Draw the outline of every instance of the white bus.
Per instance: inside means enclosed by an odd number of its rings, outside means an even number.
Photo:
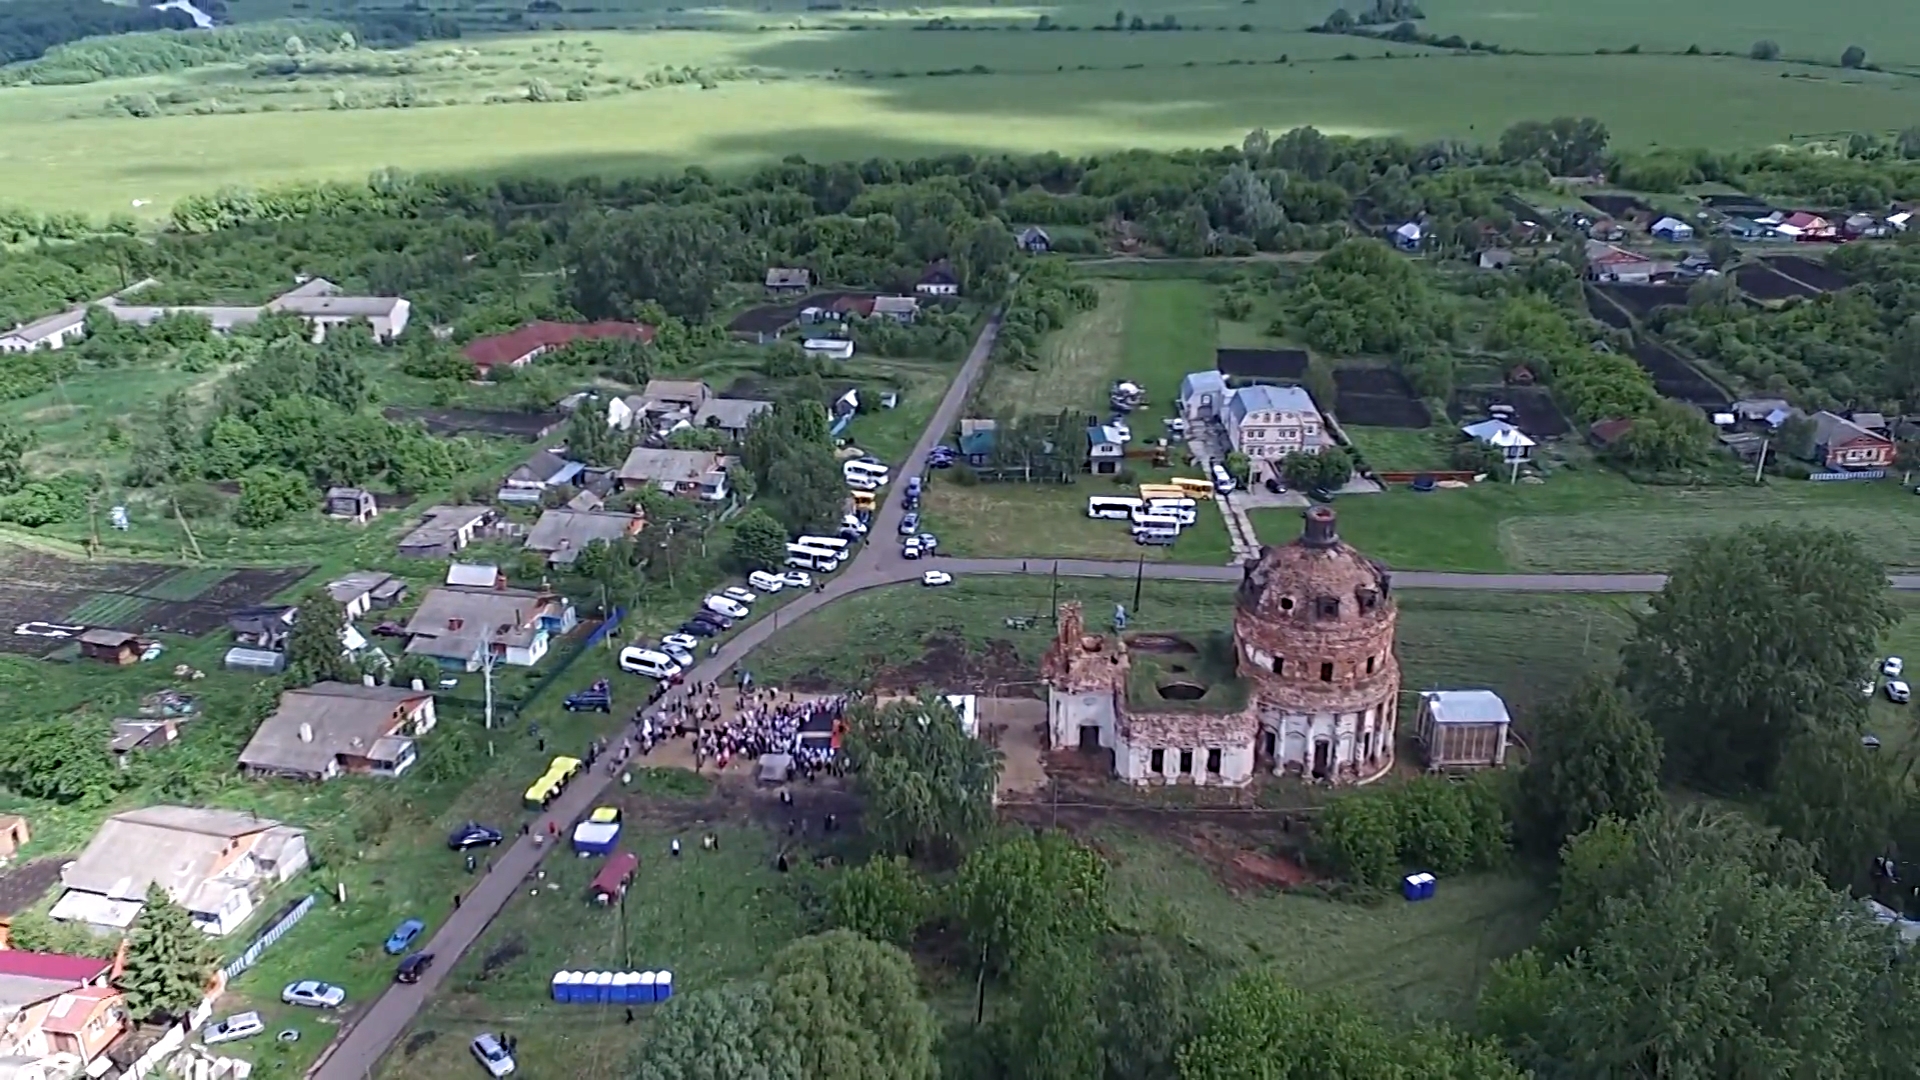
[[[834,565],[824,568],[828,570],[836,569],[846,556],[843,552],[801,543],[791,543],[786,546],[788,557],[824,558]]]
[[[1197,508],[1193,500],[1150,500],[1144,509],[1144,515],[1171,517],[1178,520],[1182,527],[1191,526],[1197,522]]]
[[[889,480],[891,470],[884,464],[864,461],[859,459],[854,459],[843,463],[843,477],[850,482],[860,480],[879,486],[884,486]]]
[[[1127,520],[1145,505],[1141,499],[1128,497],[1094,496],[1088,499],[1087,514],[1090,518],[1102,519]]]
[[[1137,544],[1160,546],[1172,545],[1177,541],[1179,534],[1179,529],[1143,528],[1136,527],[1133,531],[1133,538]]]
[[[832,537],[808,535],[802,535],[795,543],[799,545],[841,553],[843,557],[848,552],[852,545],[849,540],[839,537]]]
[[[1148,510],[1143,510],[1133,514],[1131,520],[1134,530],[1151,529],[1171,529],[1177,531],[1190,523],[1171,513]]]
[[[823,553],[805,554],[790,551],[784,565],[792,568],[830,574],[840,566],[838,560]]]

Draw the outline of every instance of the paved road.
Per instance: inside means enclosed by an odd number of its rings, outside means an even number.
[[[434,953],[438,961],[418,984],[391,986],[340,1035],[308,1074],[314,1080],[364,1080],[401,1036],[459,958],[471,946],[549,851],[564,845],[573,823],[587,812],[613,780],[598,769],[576,780],[531,826],[539,834],[552,822],[560,831],[560,844],[536,845],[526,836],[496,856],[492,870],[479,878],[423,950]],[[865,589],[915,580],[932,565],[959,576],[974,574],[1130,578],[1138,572],[1158,581],[1235,582],[1242,576],[1238,567],[1061,559],[936,559],[930,562],[904,560],[893,540],[903,512],[904,482],[891,483],[873,524],[873,541],[817,593],[797,598],[777,610],[776,617],[750,623],[689,674],[690,682],[713,681],[794,620]],[[1482,574],[1396,572],[1393,580],[1399,587],[1511,592],[1650,593],[1664,586],[1664,574]],[[1000,324],[998,314],[988,323],[913,451],[909,462],[919,463],[946,432],[953,430],[973,384],[979,379]],[[1920,573],[1893,576],[1893,589],[1920,591]]]

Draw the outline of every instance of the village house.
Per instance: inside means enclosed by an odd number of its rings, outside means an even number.
[[[190,913],[196,926],[211,936],[222,936],[243,925],[266,893],[307,867],[309,860],[305,831],[244,811],[163,805],[121,812],[107,819],[94,834],[81,856],[62,870],[63,893],[48,914],[57,920],[83,923],[105,932],[128,929],[144,906],[149,887],[155,884]]]
[[[86,307],[82,306],[19,326],[0,334],[0,353],[21,353],[43,348],[53,350],[81,340],[85,334]]]
[[[327,584],[327,589],[332,599],[341,604],[348,620],[362,618],[375,608],[390,608],[406,597],[407,585],[404,580],[384,571],[355,571]]]
[[[425,511],[421,523],[399,542],[399,555],[413,557],[432,557],[453,555],[470,544],[482,528],[495,518],[495,510],[484,506],[453,506],[437,505]]]
[[[1814,460],[1830,469],[1851,471],[1888,468],[1895,462],[1897,446],[1893,439],[1831,412],[1822,411],[1812,414],[1815,430],[1813,445]]]
[[[331,487],[326,491],[324,501],[326,517],[336,520],[343,520],[364,525],[374,518],[378,512],[377,500],[372,493],[362,488],[352,487]]]
[[[240,609],[228,617],[227,624],[237,644],[268,650],[281,650],[290,636],[298,614],[298,607],[294,605],[258,605]]]
[[[437,722],[433,696],[429,691],[328,681],[282,693],[277,711],[262,722],[238,760],[244,774],[323,782],[348,773],[392,777],[401,775],[414,764],[417,755],[414,740],[430,731]]]
[[[538,504],[548,489],[573,483],[586,466],[582,463],[571,461],[552,450],[535,451],[528,460],[509,471],[495,497],[504,503]]]
[[[856,350],[855,343],[849,339],[839,338],[808,338],[803,340],[802,347],[807,354],[835,361],[845,361],[851,359]]]
[[[1019,231],[1016,237],[1016,244],[1021,250],[1031,254],[1038,254],[1050,252],[1052,248],[1051,238],[1045,230],[1037,226],[1028,226]]]
[[[958,297],[961,292],[960,281],[949,265],[940,264],[931,267],[917,280],[914,290],[917,295],[939,297]]]
[[[1389,238],[1397,249],[1407,252],[1417,252],[1421,247],[1425,234],[1421,225],[1414,221],[1408,221],[1389,231]]]
[[[0,1059],[10,1080],[57,1080],[68,1077],[104,1075],[111,1067],[105,1056],[110,1046],[128,1032],[132,1026],[122,993],[112,986],[119,973],[118,960],[0,948]]]
[[[1515,256],[1510,250],[1495,248],[1491,248],[1480,251],[1476,261],[1479,269],[1486,270],[1504,270],[1510,267],[1515,261]]]
[[[1776,231],[1794,239],[1820,240],[1833,238],[1838,235],[1838,229],[1828,219],[1806,211],[1798,211],[1788,215],[1773,225]]]
[[[717,501],[727,496],[723,456],[711,451],[659,449],[638,447],[631,451],[616,474],[622,489],[651,486],[670,493]]]
[[[960,456],[971,466],[977,467],[985,465],[993,454],[997,439],[997,420],[990,418],[963,418],[959,424],[957,443]]]
[[[1655,238],[1672,243],[1682,243],[1691,241],[1694,236],[1694,230],[1691,225],[1671,216],[1667,216],[1660,219],[1650,227],[1649,232]]]
[[[1770,224],[1765,224],[1747,217],[1733,216],[1721,224],[1720,231],[1731,238],[1752,241],[1788,239]]]
[[[156,643],[150,642],[130,632],[105,628],[87,630],[78,638],[81,655],[87,658],[115,665],[130,665],[139,661]]]
[[[1232,448],[1252,460],[1277,461],[1294,452],[1317,453],[1329,442],[1321,427],[1321,416],[1309,393],[1300,386],[1255,385],[1234,390],[1228,399],[1223,419]]]
[[[1124,465],[1124,440],[1112,425],[1092,425],[1087,430],[1088,449],[1087,454],[1087,470],[1093,474],[1110,476],[1118,473]]]
[[[911,324],[916,320],[919,310],[919,302],[916,296],[880,296],[872,299],[869,314],[874,317],[885,317],[902,324]]]
[[[553,637],[566,634],[577,624],[577,614],[571,602],[554,594],[520,589],[443,587],[430,591],[404,630],[409,638],[406,654],[429,657],[447,669],[480,671],[490,654],[496,663],[524,667],[536,665],[546,655]]]
[[[765,287],[768,292],[775,295],[799,294],[806,292],[812,285],[812,276],[809,270],[801,268],[768,268],[765,277]]]
[[[580,511],[569,509],[546,510],[525,540],[524,548],[547,555],[548,566],[560,567],[571,566],[586,547],[596,541],[611,543],[638,534],[644,526],[644,517],[640,515],[599,510]]]
[[[752,399],[712,398],[701,404],[693,416],[692,425],[696,427],[718,430],[737,440],[743,436],[755,417],[772,410],[773,402]]]
[[[1586,244],[1587,274],[1590,279],[1603,282],[1648,284],[1657,275],[1675,272],[1675,263],[1663,261],[1611,244],[1589,239]]]
[[[1184,376],[1177,393],[1177,402],[1180,415],[1188,424],[1210,422],[1223,414],[1230,391],[1225,375],[1216,370],[1193,371]]]
[[[581,340],[628,339],[646,343],[652,341],[655,331],[651,326],[632,322],[600,321],[582,324],[547,321],[542,320],[528,323],[508,333],[477,338],[463,348],[462,355],[472,363],[478,378],[487,380],[496,369],[523,367],[545,353]]]
[[[298,315],[314,327],[314,341],[322,340],[329,328],[361,320],[367,322],[375,341],[390,344],[403,333],[409,320],[410,303],[402,298],[341,295],[338,287],[323,278],[314,278],[266,304],[266,311]]]
[[[157,750],[170,745],[178,739],[180,724],[190,718],[117,718],[112,721],[108,749],[114,757],[117,768],[124,771],[132,767],[132,757],[136,752]]]
[[[1514,425],[1502,419],[1492,418],[1461,427],[1462,433],[1480,444],[1499,451],[1504,465],[1513,466],[1530,460],[1536,442]]]

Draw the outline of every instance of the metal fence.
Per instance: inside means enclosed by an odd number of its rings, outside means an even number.
[[[1886,470],[1882,469],[1851,471],[1839,470],[1811,474],[1807,479],[1815,481],[1881,480],[1887,475]]]
[[[274,944],[307,915],[316,904],[316,896],[309,894],[285,914],[250,944],[246,951],[223,967],[222,971],[229,981],[256,964],[265,950]]]

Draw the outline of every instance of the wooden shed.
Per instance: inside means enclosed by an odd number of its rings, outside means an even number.
[[[88,658],[118,665],[128,665],[138,662],[150,644],[133,633],[109,629],[91,629],[82,634],[79,640],[81,654]]]
[[[1423,692],[1415,729],[1431,771],[1447,771],[1496,767],[1503,764],[1511,718],[1503,700],[1491,690],[1451,690]]]

